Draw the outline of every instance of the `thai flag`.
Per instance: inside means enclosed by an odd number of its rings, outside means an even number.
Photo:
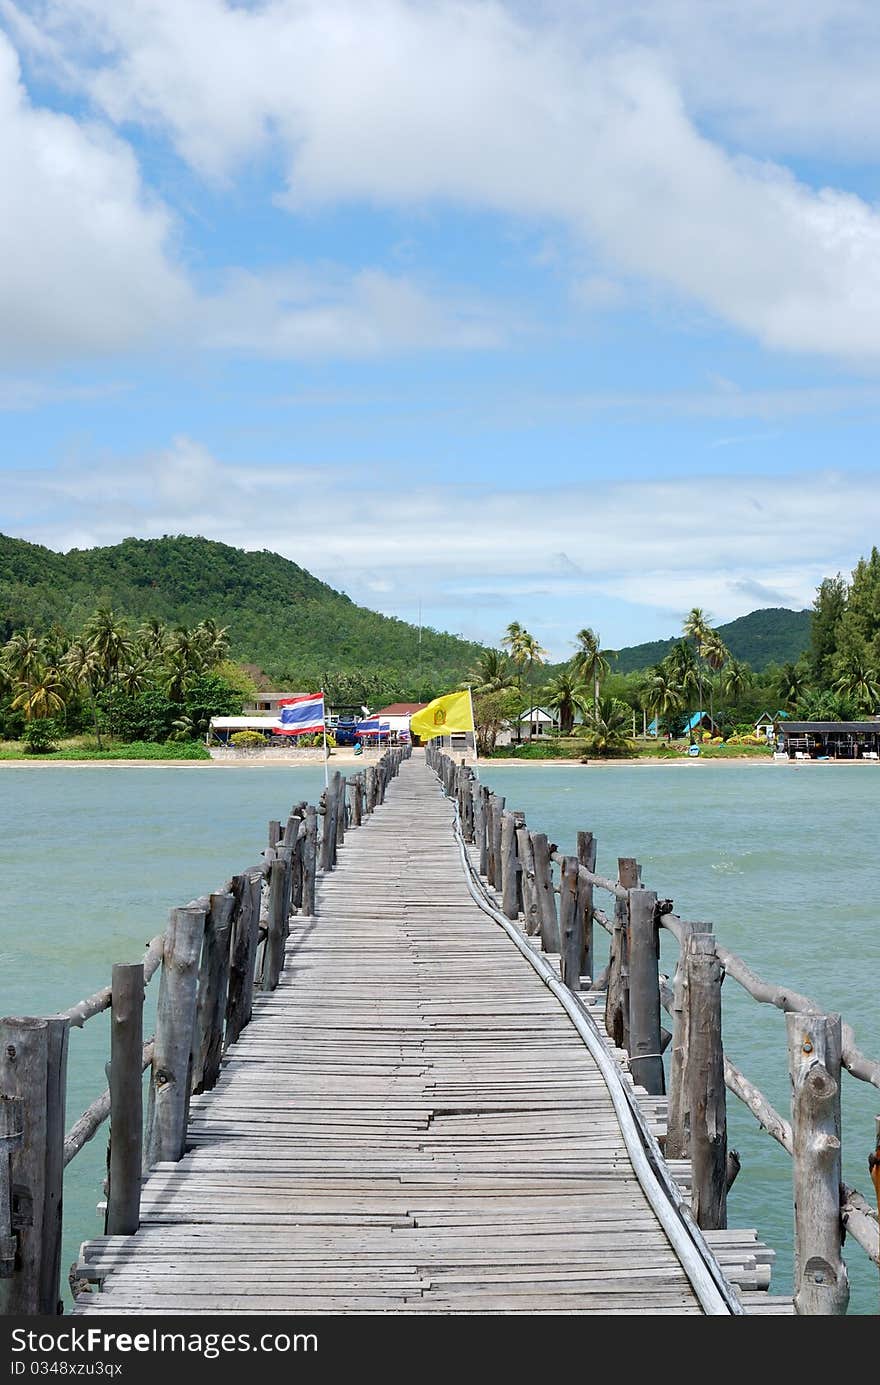
[[[325,724],[323,692],[302,695],[280,701],[278,705],[279,709],[280,734],[293,735],[323,732]]]

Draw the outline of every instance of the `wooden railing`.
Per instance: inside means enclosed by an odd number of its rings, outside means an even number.
[[[152,939],[141,962],[113,966],[110,985],[61,1013],[43,1018],[8,1017],[0,1020],[0,1315],[59,1313],[64,1169],[110,1117],[105,1233],[130,1234],[139,1228],[142,1179],[158,1161],[177,1161],[185,1154],[190,1095],[210,1090],[218,1081],[223,1053],[234,1044],[251,1018],[255,990],[272,991],[278,985],[292,915],[314,916],[317,874],[334,869],[346,829],[360,825],[384,799],[387,785],[411,750],[394,748],[348,780],[336,771],[317,806],[297,803],[284,824],[273,820],[260,863],[232,877],[221,890],[172,910],[166,931]],[[68,1033],[71,1028],[110,1010],[109,1086],[65,1133]],[[155,1037],[143,1043],[144,989],[156,972],[160,976]],[[145,1120],[142,1074],[150,1070]]]
[[[480,874],[500,898],[501,911],[510,920],[522,919],[527,934],[540,937],[542,950],[559,956],[560,978],[573,993],[605,992],[605,1028],[614,1045],[627,1051],[634,1080],[652,1095],[667,1091],[662,1053],[669,1047],[667,1158],[689,1158],[692,1165],[692,1212],[701,1230],[723,1229],[727,1224],[727,1193],[740,1167],[737,1155],[727,1147],[726,1090],[733,1092],[792,1158],[794,1182],[794,1303],[798,1314],[835,1315],[846,1313],[850,1289],[841,1251],[847,1233],[880,1265],[878,1213],[861,1193],[843,1182],[841,1163],[841,1071],[880,1089],[880,1062],[861,1053],[850,1026],[791,988],[769,984],[715,938],[711,923],[686,921],[674,914],[672,902],[643,887],[636,859],[618,858],[616,880],[596,874],[596,839],[590,831],[577,832],[577,855],[561,855],[544,834],[528,830],[523,813],[506,810],[505,800],[477,780],[472,768],[431,747],[426,758],[457,805],[464,841],[472,846]],[[781,1115],[724,1053],[720,988],[726,975],[754,999],[785,1011],[789,1070],[792,1084],[791,1120]],[[660,929],[665,929],[679,942],[678,960],[671,977],[660,974]],[[597,976],[593,932],[597,924],[610,935],[609,963]],[[880,1208],[880,1116],[868,1164]],[[608,913],[594,903],[597,890],[611,896]],[[672,1016],[671,1031],[661,1026],[661,1008]]]

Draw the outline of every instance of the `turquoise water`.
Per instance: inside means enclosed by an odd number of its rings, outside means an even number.
[[[847,1016],[864,1051],[879,1056],[880,868],[874,842],[880,766],[716,766],[560,767],[540,765],[484,768],[484,779],[564,849],[572,849],[579,827],[597,834],[599,873],[614,875],[617,855],[636,855],[647,887],[673,899],[682,916],[713,921],[719,937],[768,979],[785,982]],[[0,860],[5,885],[0,916],[0,1014],[41,1014],[64,1008],[108,982],[111,961],[139,960],[145,941],[163,928],[168,908],[220,886],[233,872],[255,862],[266,839],[266,824],[303,797],[315,802],[323,783],[322,767],[210,768],[59,767],[0,769]],[[731,1097],[731,1141],[741,1152],[744,1167],[731,1196],[731,1223],[752,1226],[779,1251],[773,1286],[780,1292],[789,1285],[792,1235],[789,1159]],[[725,1040],[730,1056],[783,1112],[789,1110],[784,1018],[773,1007],[757,1006],[731,982],[725,988]],[[104,1174],[106,1141],[103,1129],[66,1172],[64,1275],[83,1239],[102,1230],[95,1208]],[[866,1166],[880,1092],[844,1076],[844,1176],[868,1195]],[[106,1023],[103,1016],[71,1034],[68,1126],[105,1085]],[[857,1246],[846,1248],[853,1288],[850,1312],[877,1311],[877,1273]]]

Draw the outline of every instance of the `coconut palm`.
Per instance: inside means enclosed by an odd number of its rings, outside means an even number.
[[[151,661],[161,659],[165,652],[168,640],[168,630],[164,623],[157,617],[151,617],[142,624],[138,632],[137,641],[141,652],[145,658]]]
[[[535,637],[517,622],[511,622],[501,643],[509,648],[511,658],[524,674],[531,692],[532,673],[535,666],[546,662],[547,651],[541,647]],[[534,707],[533,701],[530,701],[529,714],[529,739],[532,740],[532,714]]]
[[[589,750],[599,755],[617,754],[635,748],[630,733],[631,709],[629,705],[614,698],[606,696],[600,699],[598,707],[592,709],[588,716],[585,739]]]
[[[731,657],[722,673],[722,689],[725,696],[736,702],[743,694],[752,682],[752,672],[747,664]]]
[[[610,671],[610,657],[614,651],[602,651],[600,637],[589,627],[585,627],[577,633],[578,648],[572,661],[576,673],[584,681],[592,684],[594,712],[598,712],[600,684]]]
[[[683,710],[692,705],[695,699],[700,703],[698,711],[702,714],[702,687],[701,676],[694,651],[683,639],[675,644],[664,662],[668,669],[671,680],[679,687],[682,696]],[[691,740],[694,739],[692,727],[689,720],[689,732]]]
[[[566,669],[561,672],[545,686],[542,695],[545,705],[559,714],[561,735],[570,735],[573,729],[575,718],[578,713],[585,717],[590,709],[590,690],[572,669]]]
[[[18,683],[18,691],[11,704],[13,709],[23,711],[28,721],[50,718],[65,709],[65,685],[63,677],[59,670],[49,665],[42,665],[32,670],[30,681]]]
[[[128,694],[133,695],[143,691],[148,681],[149,669],[147,664],[143,661],[135,659],[125,665],[119,676],[119,687]]]
[[[716,630],[708,628],[700,647],[700,656],[706,660],[714,676],[710,676],[709,682],[710,698],[710,714],[713,730],[715,725],[714,712],[714,688],[719,675],[726,662],[730,657],[730,653]]]
[[[95,696],[95,686],[100,673],[100,660],[94,646],[81,639],[72,643],[64,657],[62,665],[65,674],[73,688],[77,689],[87,687],[98,748],[102,748]]]
[[[799,704],[805,697],[808,687],[808,675],[806,670],[803,666],[788,662],[781,669],[777,686],[777,692],[785,707],[790,710]]]
[[[654,667],[646,694],[646,705],[656,718],[659,726],[661,722],[667,722],[681,713],[685,705],[685,697],[681,684],[677,682],[668,665],[664,662]]]
[[[518,680],[516,668],[510,657],[502,651],[489,648],[481,653],[476,663],[469,673],[462,687],[470,687],[475,694],[482,694],[499,691],[504,691],[517,686]]]
[[[184,700],[186,693],[195,671],[185,652],[179,648],[171,648],[168,653],[158,675],[158,680],[162,689],[171,701],[180,703]]]
[[[98,609],[84,628],[84,634],[97,653],[103,678],[106,684],[117,687],[120,669],[133,657],[133,645],[126,621],[115,614],[111,608],[103,607]]]
[[[203,668],[209,669],[214,667],[226,657],[229,647],[228,627],[219,627],[217,623],[213,618],[205,618],[195,629],[194,634],[198,649],[201,656]]]
[[[13,684],[24,684],[30,694],[31,684],[41,665],[42,659],[40,641],[30,628],[24,631],[14,633],[4,648],[4,663]]]
[[[880,686],[876,670],[866,664],[860,657],[855,656],[833,685],[833,690],[852,698],[860,708],[866,711],[873,711],[880,702]]]
[[[696,658],[696,671],[700,703],[699,710],[702,715],[703,709],[703,690],[702,667],[700,662],[701,648],[712,632],[706,612],[701,608],[695,607],[690,610],[683,623],[682,632],[685,639],[693,639]]]

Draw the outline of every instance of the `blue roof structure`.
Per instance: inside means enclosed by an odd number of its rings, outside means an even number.
[[[697,711],[691,715],[684,727],[683,734],[688,734],[699,726],[704,717],[712,720],[709,713],[705,711]],[[649,724],[647,729],[649,735],[657,736],[659,728],[657,716]]]

